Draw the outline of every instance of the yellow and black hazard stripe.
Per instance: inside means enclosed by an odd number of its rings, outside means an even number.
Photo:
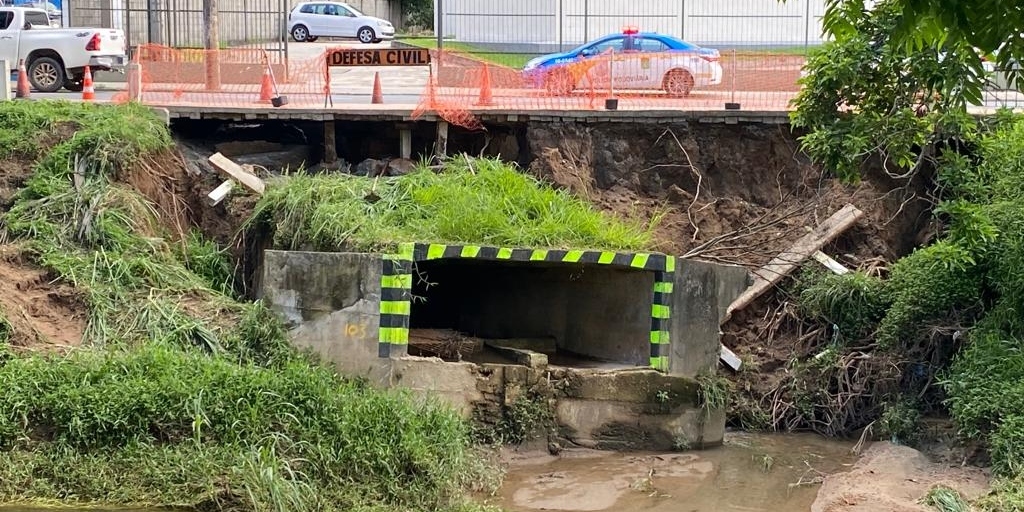
[[[669,358],[669,328],[671,299],[675,268],[675,258],[669,255],[654,253],[626,253],[607,251],[557,250],[491,247],[487,246],[432,244],[400,244],[398,253],[384,256],[381,283],[379,353],[381,357],[389,357],[392,345],[408,345],[409,317],[411,310],[412,266],[417,261],[464,258],[501,261],[575,263],[617,266],[652,271],[655,275],[652,304],[650,341],[651,345],[650,366],[660,370],[667,370]]]

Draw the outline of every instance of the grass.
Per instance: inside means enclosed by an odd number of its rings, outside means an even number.
[[[940,512],[971,512],[970,506],[956,490],[942,485],[938,485],[930,489],[926,495],[922,500],[923,504],[932,507]]]
[[[535,54],[508,52],[496,52],[467,43],[452,41],[444,41],[443,47],[447,50],[465,54],[496,64],[517,69],[523,68],[528,61],[540,55]],[[430,37],[404,37],[398,41],[414,46],[433,49],[437,48],[437,39]]]
[[[64,358],[3,354],[0,369],[0,502],[142,505],[192,505],[260,511],[353,510],[480,510],[463,493],[493,479],[489,467],[470,453],[469,426],[449,407],[400,393],[379,391],[339,376],[288,346],[282,324],[262,304],[237,301],[233,289],[233,267],[221,249],[197,233],[178,234],[166,228],[156,207],[136,191],[121,184],[123,177],[146,178],[147,164],[172,146],[167,128],[146,109],[140,107],[16,101],[0,111],[0,157],[30,163],[34,172],[0,220],[7,237],[27,248],[34,261],[79,290],[87,300],[89,318],[83,347]]]
[[[130,350],[84,351],[63,359],[13,358],[0,368],[0,386],[6,391],[0,398],[0,442],[6,450],[8,472],[26,464],[53,473],[40,481],[27,482],[13,474],[0,479],[0,496],[21,501],[59,496],[62,489],[75,489],[75,501],[106,501],[108,492],[120,497],[118,501],[187,504],[201,496],[244,488],[240,501],[268,505],[270,510],[343,510],[368,503],[384,503],[416,510],[432,510],[452,504],[470,475],[469,428],[453,410],[434,402],[419,400],[402,393],[383,392],[339,377],[325,368],[295,357],[273,369],[246,365],[165,344],[151,344]],[[92,478],[121,464],[139,471],[119,471],[124,477]],[[150,475],[136,482],[128,475]],[[70,464],[87,466],[68,471]]]
[[[497,160],[477,159],[470,166],[468,158],[456,158],[449,161],[441,172],[416,172],[402,177],[379,180],[342,175],[310,175],[299,173],[271,186],[257,205],[252,221],[267,226],[274,232],[274,245],[279,248],[312,250],[389,251],[402,242],[466,243],[499,246],[575,249],[641,250],[652,247],[652,229],[659,219],[620,218],[603,214],[584,201],[563,190],[555,189]],[[373,203],[365,199],[372,189],[381,199]]]

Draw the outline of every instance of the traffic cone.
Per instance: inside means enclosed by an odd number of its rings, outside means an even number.
[[[18,76],[16,92],[16,98],[26,99],[30,99],[30,87],[27,76],[27,72],[25,66],[24,59],[20,59],[18,67]]]
[[[257,103],[271,103],[274,93],[272,78],[270,72],[269,64],[268,64],[263,74],[259,99]]]
[[[90,68],[87,64],[84,71],[82,95],[82,101],[93,101],[95,98],[95,94],[93,82]]]
[[[489,66],[484,63],[482,78],[482,80],[479,98],[477,104],[479,106],[488,106],[494,104],[489,70]]]
[[[380,104],[384,103],[383,98],[381,84],[379,72],[376,72],[373,87],[371,103],[374,104]]]

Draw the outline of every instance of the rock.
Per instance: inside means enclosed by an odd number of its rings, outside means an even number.
[[[379,160],[369,158],[357,164],[352,174],[358,176],[375,177],[381,174],[384,169],[384,163]]]
[[[882,510],[896,512],[925,512],[932,510],[918,502],[935,484],[943,484],[954,488],[970,500],[984,493],[988,486],[988,478],[982,469],[969,467],[955,467],[933,463],[922,453],[909,447],[895,445],[888,442],[873,443],[849,472],[834,474],[826,477],[811,508],[811,512],[870,512]]]
[[[555,456],[559,455],[562,450],[562,448],[560,444],[556,442],[549,442],[547,447],[550,454]]]
[[[399,158],[391,160],[387,163],[387,167],[385,175],[390,176],[401,176],[409,174],[415,171],[418,165],[410,159]]]

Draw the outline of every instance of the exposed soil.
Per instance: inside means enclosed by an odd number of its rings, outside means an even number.
[[[800,238],[849,202],[865,213],[856,225],[822,250],[848,267],[875,271],[921,244],[932,231],[922,178],[910,184],[895,182],[878,169],[868,169],[861,183],[853,187],[825,177],[799,150],[797,136],[788,127],[761,124],[691,124],[534,124],[526,133],[533,159],[530,169],[536,175],[570,189],[610,211],[659,221],[654,234],[660,251],[676,255],[757,269],[793,245]],[[769,410],[780,383],[792,377],[786,363],[812,353],[825,337],[823,332],[805,334],[792,314],[794,306],[783,293],[769,292],[730,318],[722,327],[724,345],[736,352],[753,371],[731,374],[743,396]],[[844,418],[827,418],[817,430],[832,435],[864,426],[877,411],[863,408],[855,399],[842,403]],[[876,376],[879,385],[899,380],[899,373],[882,358],[866,358],[853,362],[859,379]],[[756,427],[807,428],[815,426],[791,424],[782,414]],[[854,412],[864,412],[863,417],[852,418]]]
[[[0,246],[0,310],[13,329],[9,344],[16,349],[31,350],[64,351],[80,345],[86,328],[86,306],[80,294],[71,286],[55,281],[47,272],[29,264],[20,249],[14,246]]]
[[[934,463],[914,449],[885,442],[878,442],[870,446],[851,470],[826,477],[811,508],[811,512],[873,512],[877,511],[906,512],[927,512],[935,509],[919,502],[933,486],[942,485],[955,489],[968,500],[976,498],[987,491],[989,477],[983,470],[975,467]]]

